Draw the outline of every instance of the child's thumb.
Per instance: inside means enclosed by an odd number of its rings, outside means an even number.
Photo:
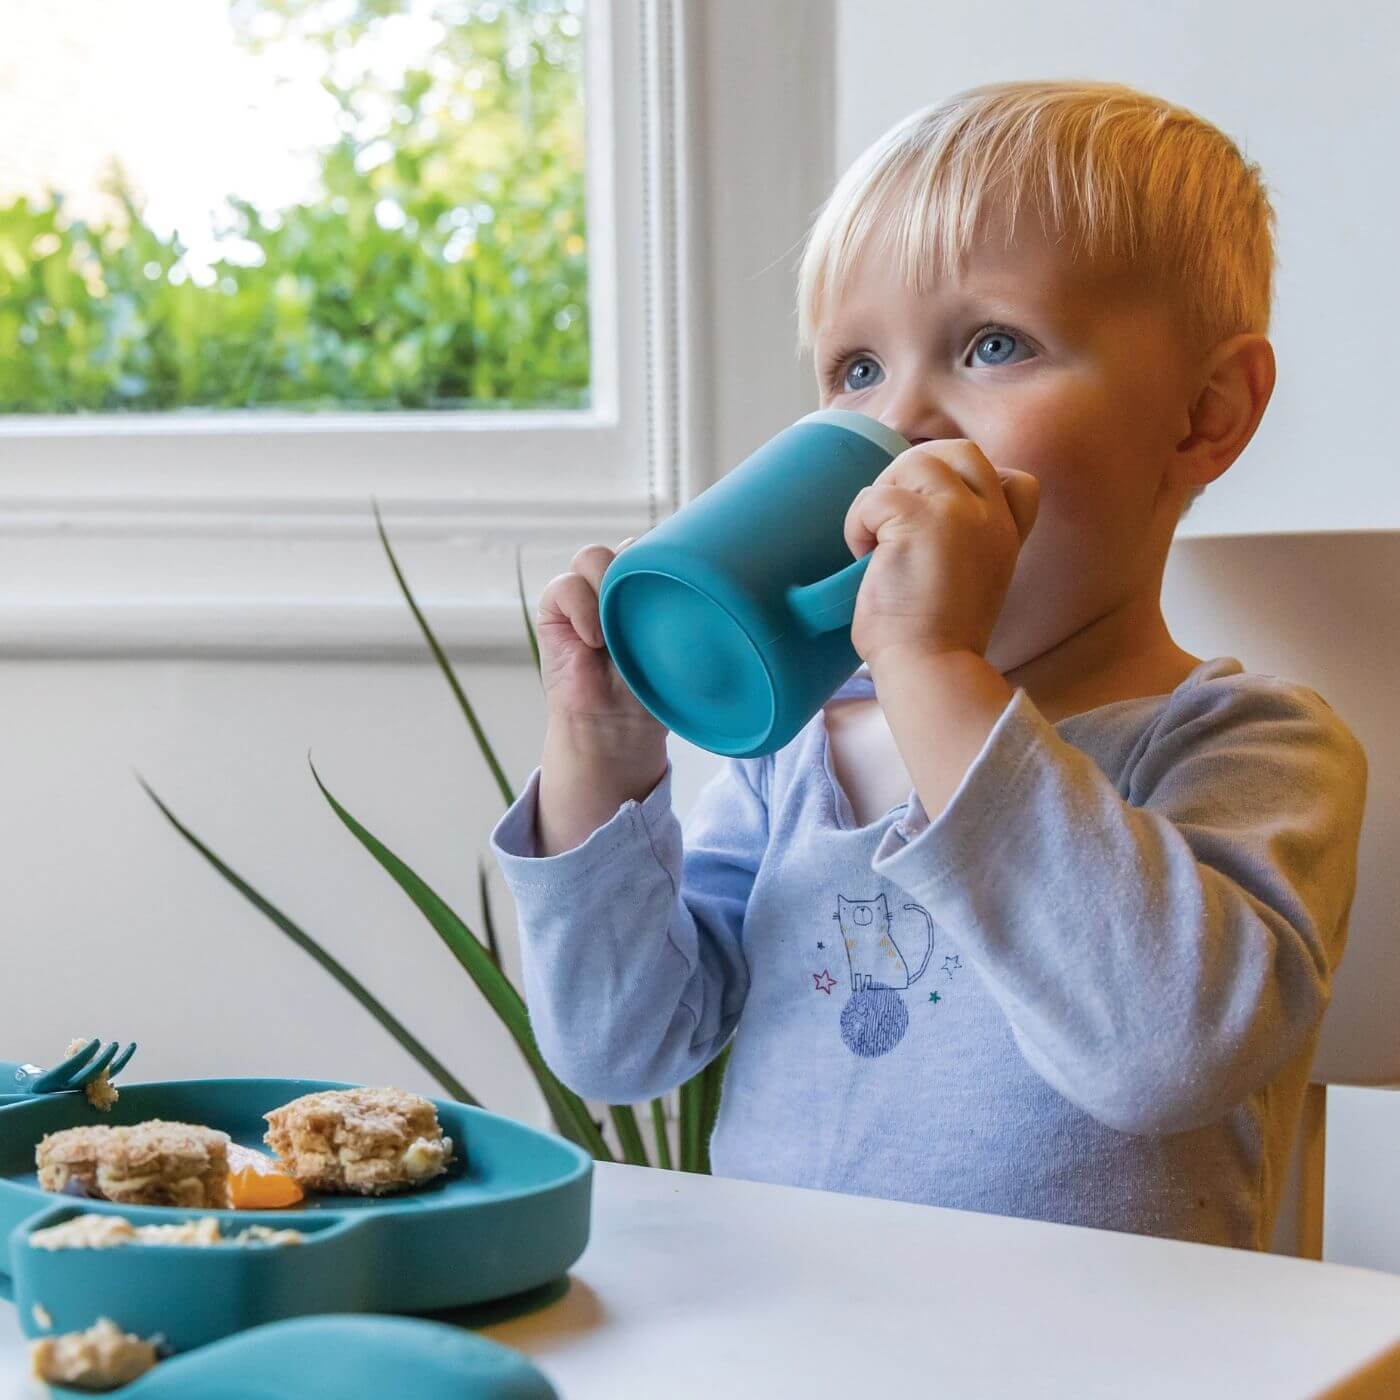
[[[1038,511],[1040,490],[1038,480],[1026,472],[1007,470],[1001,473],[1003,490],[1020,539],[1023,544],[1034,524]]]

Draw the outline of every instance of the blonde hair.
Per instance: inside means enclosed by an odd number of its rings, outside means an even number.
[[[1235,333],[1267,330],[1272,299],[1274,214],[1260,172],[1220,130],[1181,107],[1117,84],[1049,81],[996,84],[973,89],[905,118],[867,149],[841,178],[810,230],[798,275],[799,343],[810,349],[816,328],[863,255],[872,249],[892,258],[910,289],[924,294],[938,278],[953,276],[993,211],[1004,214],[1008,246],[1024,206],[1032,205],[1048,238],[1068,241],[1074,256],[1121,266],[1161,287],[1178,311],[1187,345],[1201,352]]]
[[[1190,111],[1116,83],[1062,83],[999,83],[973,89],[906,117],[861,154],[836,185],[808,235],[798,275],[798,343],[809,351],[823,317],[868,251],[891,257],[907,287],[924,295],[940,277],[953,277],[993,212],[1002,214],[1008,247],[1025,204],[1032,206],[1047,237],[1068,242],[1072,257],[1123,267],[1161,292],[1175,308],[1187,349],[1201,354],[1230,336],[1268,330],[1274,278],[1274,211],[1259,170],[1223,132]],[[1187,493],[1183,516],[1205,488]]]

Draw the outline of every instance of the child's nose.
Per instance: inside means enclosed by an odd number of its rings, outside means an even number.
[[[930,395],[920,390],[898,394],[882,406],[879,421],[902,436],[913,445],[932,440],[964,437],[955,418],[944,406],[933,401]]]

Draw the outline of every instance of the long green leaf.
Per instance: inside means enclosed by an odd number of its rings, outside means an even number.
[[[722,1084],[732,1046],[726,1046],[725,1050],[702,1072],[701,1131],[700,1143],[701,1163],[699,1170],[707,1174],[711,1171],[710,1152],[710,1142],[720,1106]]]
[[[680,1086],[679,1093],[680,1170],[687,1172],[702,1172],[702,1143],[704,1108],[703,1070]]]
[[[534,1048],[533,1033],[529,1031],[529,1047],[522,1045],[509,1019],[493,1004],[499,1017],[513,1036],[524,1053],[549,1108],[556,1126],[562,1135],[601,1160],[611,1160],[611,1155],[598,1127],[592,1119],[582,1101],[557,1080],[538,1056],[531,1057],[530,1050]],[[434,924],[435,929],[485,993],[487,991],[463,957],[461,949],[470,950],[474,947],[489,958],[489,951],[481,947],[480,941],[464,923],[457,919],[463,939],[460,949]],[[513,998],[523,1012],[523,1005],[513,987],[503,974],[497,974],[505,990],[507,1003]],[[322,786],[322,790],[344,822],[349,814],[339,807],[329,792]],[[357,837],[375,839],[361,827],[358,832],[347,820],[346,825]],[[419,878],[404,864],[403,869],[415,879]],[[445,905],[441,905],[452,918],[457,918]],[[398,881],[402,887],[412,895],[402,881]],[[372,854],[378,855],[372,846],[368,846]],[[390,867],[386,866],[397,879],[397,875]]]
[[[633,1109],[626,1105],[609,1105],[610,1112],[626,1162],[633,1165],[650,1166],[643,1138]]]
[[[423,614],[402,572],[386,533],[377,502],[373,502],[372,507],[378,534],[399,587],[443,675],[447,681],[466,719],[484,759],[490,769],[507,807],[514,801],[515,793],[500,764],[470,702],[457,679],[450,662]]]
[[[225,879],[287,936],[344,987],[451,1097],[463,1103],[479,1106],[479,1101],[346,969],[313,939],[239,876],[179,821],[149,785],[137,774],[137,780],[169,822]]]
[[[517,547],[515,556],[517,589],[521,608],[522,617],[537,673],[542,675],[542,661],[536,631],[531,619],[524,586],[521,550]]]
[[[503,971],[499,950],[499,946],[490,902],[489,883],[485,862],[478,858],[478,873],[479,895],[486,938],[486,946],[494,965]]]
[[[421,877],[353,817],[329,791],[312,765],[314,780],[339,819],[401,887],[474,981],[521,1051],[553,1112],[566,1114],[577,1137],[594,1156],[602,1160],[616,1160],[592,1120],[582,1099],[558,1081],[545,1063],[537,1047],[524,1002],[517,991],[494,964],[480,939]]]
[[[664,1099],[656,1098],[651,1101],[651,1110],[657,1157],[659,1167],[666,1170],[672,1169],[672,1157],[670,1148]]]

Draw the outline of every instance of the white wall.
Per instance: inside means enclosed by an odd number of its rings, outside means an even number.
[[[243,1073],[338,1078],[440,1092],[397,1044],[322,971],[228,885],[167,823],[136,783],[135,772],[223,859],[347,965],[488,1108],[545,1122],[532,1080],[509,1038],[433,930],[334,816],[310,778],[309,749],[325,782],[347,808],[418,871],[479,932],[475,861],[503,807],[449,691],[431,664],[178,661],[30,660],[0,667],[0,768],[5,796],[0,805],[0,1057],[52,1063],[73,1036],[136,1039],[141,1047],[127,1077],[145,1079]],[[521,784],[536,761],[544,714],[532,666],[467,663],[459,671],[512,783]],[[497,881],[494,907],[504,926],[507,965],[518,985],[518,959],[506,893]],[[694,764],[677,773],[683,801],[695,790]]]
[[[1263,169],[1279,216],[1279,260],[1274,337],[1281,369],[1274,401],[1254,442],[1230,473],[1202,496],[1183,527],[1190,533],[1375,527],[1400,523],[1395,438],[1388,413],[1394,387],[1390,329],[1400,318],[1400,280],[1394,267],[1395,230],[1400,221],[1400,185],[1391,174],[1400,122],[1400,8],[1390,0],[1354,0],[1327,6],[1266,0],[1160,0],[1152,5],[1108,0],[1009,0],[988,6],[907,0],[838,0],[838,160],[843,166],[884,129],[912,110],[979,83],[1019,78],[1085,78],[1125,82],[1192,108],[1230,134]]]
[[[347,964],[486,1104],[534,1115],[529,1077],[473,987],[425,922],[334,817],[310,779],[307,751],[336,795],[476,925],[475,858],[500,808],[444,683],[428,665],[52,660],[0,666],[0,692],[9,721],[0,735],[0,850],[4,851],[2,1056],[51,1061],[73,1035],[136,1038],[142,1047],[131,1069],[140,1079],[231,1073],[311,1075],[428,1088],[424,1074],[325,974],[228,886],[166,823],[135,781],[136,769],[216,852]],[[475,668],[468,683],[515,779],[527,772],[539,708],[520,667]]]

